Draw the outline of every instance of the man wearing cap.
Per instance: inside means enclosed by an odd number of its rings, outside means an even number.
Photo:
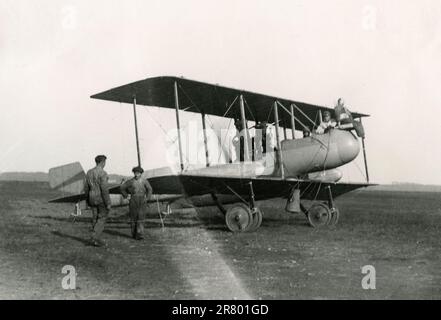
[[[337,104],[334,109],[336,119],[338,126],[344,129],[347,128],[352,128],[353,119],[351,114],[347,107],[344,104],[343,98],[339,98],[337,102]]]
[[[363,126],[360,121],[354,120],[351,113],[345,105],[343,99],[339,98],[336,105],[334,109],[337,122],[337,128],[344,130],[350,130],[354,129],[358,137],[364,138],[365,134]]]
[[[333,128],[337,125],[336,124],[335,120],[331,119],[331,115],[329,111],[325,110],[323,114],[323,119],[316,131],[317,134],[322,134],[326,132],[331,128]]]
[[[302,132],[303,134],[303,138],[306,138],[311,136],[311,131],[309,129],[305,128],[304,128]]]
[[[107,217],[111,207],[111,203],[108,188],[108,176],[104,169],[107,157],[103,155],[99,155],[95,158],[96,166],[87,172],[85,182],[85,191],[87,204],[92,208],[93,217],[92,218],[92,237],[91,241],[94,246],[103,246],[105,243],[100,238],[104,228]]]
[[[129,194],[131,195],[129,203],[129,212],[131,220],[131,227],[132,237],[137,240],[142,240],[144,237],[144,224],[147,208],[147,202],[152,194],[152,188],[150,184],[147,179],[142,178],[142,173],[145,171],[139,166],[132,168],[132,170],[134,177],[121,185],[120,189],[122,194],[125,199]]]

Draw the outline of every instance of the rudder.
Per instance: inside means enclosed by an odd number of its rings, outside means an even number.
[[[52,168],[49,171],[49,184],[51,188],[59,190],[65,193],[74,194],[80,194],[84,192],[84,185],[85,173],[80,163],[78,162],[68,164]]]

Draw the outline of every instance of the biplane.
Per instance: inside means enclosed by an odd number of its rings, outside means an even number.
[[[174,109],[176,117],[177,139],[179,150],[179,169],[174,171],[169,168],[147,170],[145,174],[153,188],[154,196],[149,200],[167,204],[168,209],[172,203],[180,201],[199,207],[217,206],[225,218],[226,227],[233,232],[256,231],[262,223],[263,213],[256,202],[273,198],[279,198],[286,202],[286,211],[294,213],[303,212],[312,227],[335,226],[339,217],[339,211],[334,202],[334,198],[359,188],[370,186],[363,134],[361,140],[352,130],[333,128],[322,134],[315,134],[314,129],[321,120],[322,112],[334,109],[325,107],[253,92],[171,76],[149,78],[114,88],[91,96],[91,98],[129,104],[133,107],[138,162],[141,166],[137,121],[137,107],[142,106]],[[205,130],[208,115],[234,119],[238,122],[240,157],[226,163],[210,163],[209,150]],[[199,113],[203,128],[206,162],[203,167],[193,168],[185,165],[182,147],[180,115],[183,111]],[[84,171],[78,162],[50,169],[49,173],[51,187],[71,193],[66,196],[52,200],[50,202],[71,202],[77,205],[86,198],[83,188]],[[360,153],[360,139],[363,150],[366,180],[359,183],[340,183],[341,174],[337,168],[353,161]],[[256,127],[272,117],[275,134],[275,145],[266,147],[267,143],[260,143],[250,136],[251,122]],[[119,184],[113,184],[109,191],[112,195],[112,205],[128,205],[120,195]],[[352,112],[352,118],[360,127],[362,119],[369,115]],[[297,138],[295,132],[301,130],[310,133]]]

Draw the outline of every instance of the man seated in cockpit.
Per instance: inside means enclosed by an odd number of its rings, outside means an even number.
[[[304,128],[303,131],[303,138],[309,137],[311,136],[311,132],[309,128]]]
[[[332,128],[334,128],[336,125],[337,124],[334,119],[331,118],[331,115],[329,111],[324,111],[323,115],[323,119],[316,131],[317,134],[321,134],[325,133]]]

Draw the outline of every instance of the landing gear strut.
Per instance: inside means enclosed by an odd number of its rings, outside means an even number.
[[[228,209],[225,215],[226,224],[230,231],[235,232],[252,232],[257,230],[261,225],[263,216],[262,212],[259,208],[255,206],[255,199],[252,182],[250,180],[249,185],[249,192],[250,200],[248,205],[242,204],[238,204]],[[234,191],[230,189],[234,193]]]
[[[339,211],[334,205],[334,204],[331,187],[329,186],[327,186],[328,198],[328,203],[331,213],[331,218],[328,224],[332,226],[334,226],[337,224],[339,217]]]
[[[224,216],[226,215],[227,211],[220,201],[217,196],[213,191],[211,194],[211,196],[212,198],[218,208]]]

